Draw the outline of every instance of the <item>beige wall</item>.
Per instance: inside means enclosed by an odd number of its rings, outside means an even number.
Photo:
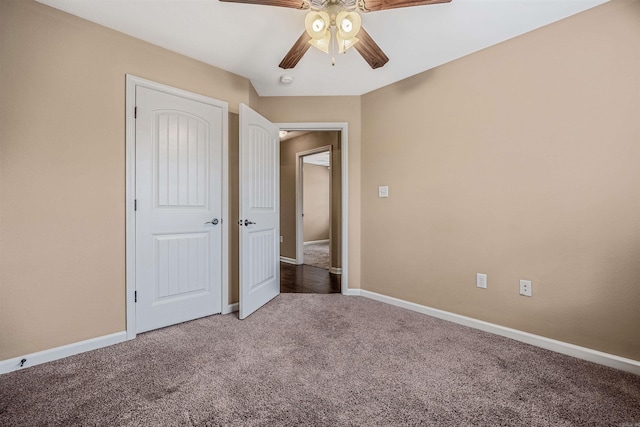
[[[249,103],[250,87],[248,80],[72,16],[32,1],[2,0],[0,4],[0,175],[0,246],[0,360],[125,330],[125,74],[131,74],[229,102],[231,111],[238,111],[239,102]]]
[[[304,163],[303,170],[303,210],[304,214],[303,229],[304,242],[324,240],[329,240],[330,210],[330,198],[331,194],[330,187],[330,169],[326,166]]]
[[[349,287],[360,287],[362,247],[362,283],[366,289],[638,360],[640,249],[640,1],[618,0],[362,97],[258,97],[248,80],[30,1],[0,0],[0,360],[125,330],[124,84],[126,72],[229,102],[231,112],[237,112],[239,102],[248,103],[274,122],[349,122]],[[533,279],[533,298],[517,295],[519,278]],[[489,289],[475,289],[475,272],[489,273]],[[390,198],[377,199],[377,185],[390,185]],[[237,301],[237,276],[228,297],[231,303]]]
[[[259,106],[260,98],[258,94],[255,89],[251,83],[249,83],[249,104],[248,104],[252,109],[257,110],[258,106]]]
[[[332,146],[331,195],[332,199],[331,208],[331,266],[335,268],[341,268],[342,240],[341,235],[342,231],[341,222],[341,167],[340,160],[342,151],[340,145],[340,132],[334,131],[318,131],[304,134],[281,142],[280,159],[280,209],[281,213],[280,232],[283,239],[281,246],[281,256],[296,259],[296,167],[297,153],[308,151],[319,147]],[[305,234],[304,239],[308,240]]]
[[[361,134],[361,112],[360,97],[352,96],[348,97],[263,97],[259,99],[258,111],[272,122],[292,122],[296,123],[319,122],[348,122],[348,213],[349,217],[348,232],[348,283],[350,288],[360,288],[360,164]]]
[[[640,141],[640,0],[619,0],[610,3],[364,96],[362,114],[362,284],[365,289],[640,361]],[[533,280],[533,298],[518,295],[518,279]],[[475,287],[476,272],[488,273],[488,290]],[[378,185],[390,185],[390,198],[376,198]]]

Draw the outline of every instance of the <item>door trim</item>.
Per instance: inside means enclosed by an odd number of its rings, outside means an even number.
[[[135,177],[136,168],[135,149],[135,139],[136,125],[134,113],[136,102],[136,87],[143,87],[222,108],[223,112],[222,129],[222,218],[221,222],[222,232],[222,246],[221,250],[222,258],[222,314],[230,313],[232,308],[228,301],[229,282],[228,277],[229,256],[228,251],[229,239],[228,184],[228,104],[225,102],[127,74],[126,79],[126,100],[125,119],[126,133],[125,137],[126,157],[125,161],[126,175],[126,221],[125,226],[126,242],[125,246],[126,266],[125,286],[126,306],[126,338],[130,340],[136,338],[136,316],[135,305],[136,275],[135,238],[136,234],[134,209],[136,184]]]
[[[304,263],[304,222],[302,214],[304,209],[303,196],[303,182],[304,178],[302,162],[304,157],[313,154],[329,151],[330,155],[330,159],[332,159],[333,150],[331,145],[320,147],[305,151],[296,153],[295,187],[296,207],[296,265],[300,265]],[[329,209],[329,241],[331,241],[332,223],[333,191],[331,175],[329,184],[330,188]],[[331,256],[331,247],[330,254]]]
[[[349,205],[348,182],[348,122],[319,122],[317,123],[309,122],[307,123],[275,123],[281,130],[298,131],[340,131],[341,138],[340,142],[341,156],[341,171],[342,175],[341,190],[342,218],[341,216],[342,228],[341,238],[342,252],[342,264],[341,293],[345,295],[349,294],[348,279],[348,233],[349,229],[348,224]]]

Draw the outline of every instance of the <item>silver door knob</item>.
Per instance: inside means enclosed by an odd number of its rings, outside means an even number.
[[[214,218],[210,221],[205,223],[205,224],[209,224],[216,225],[220,222],[219,221],[217,218]]]
[[[256,223],[249,220],[244,220],[244,225],[247,226],[252,224],[256,224]]]

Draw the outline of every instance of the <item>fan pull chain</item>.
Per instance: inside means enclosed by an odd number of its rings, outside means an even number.
[[[331,29],[332,34],[331,41],[331,50],[332,56],[331,65],[335,67],[336,62],[335,57],[336,48],[336,44],[337,28],[333,27]]]

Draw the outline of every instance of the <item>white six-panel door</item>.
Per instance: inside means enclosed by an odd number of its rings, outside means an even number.
[[[136,332],[142,332],[221,312],[222,262],[222,161],[223,123],[226,118],[226,104],[212,105],[138,86],[136,92],[136,219]]]
[[[279,246],[279,128],[242,103],[240,109],[240,247],[240,295],[239,316],[242,320],[280,293]]]

